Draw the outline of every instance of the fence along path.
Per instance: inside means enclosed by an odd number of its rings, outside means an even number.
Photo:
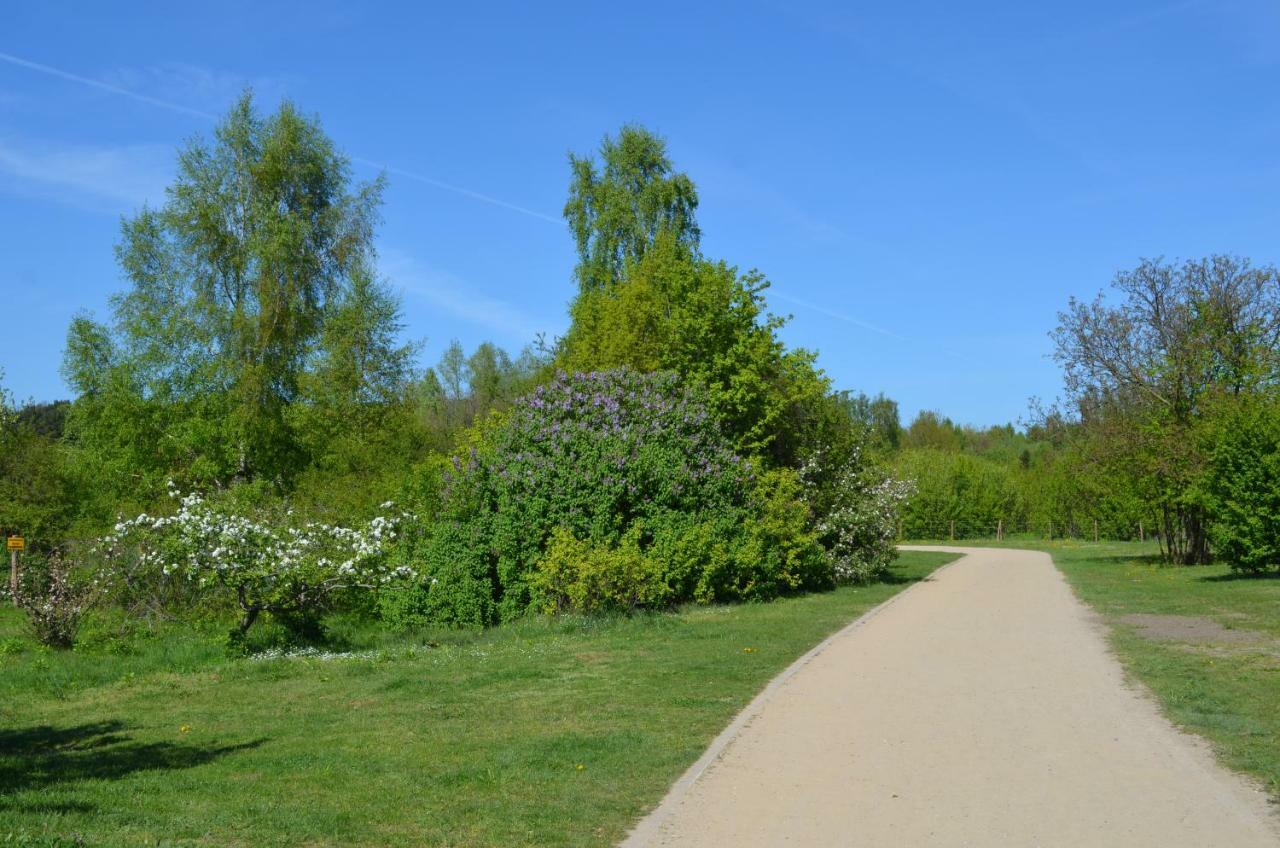
[[[1046,554],[1032,551],[948,548],[969,553],[844,630],[752,705],[624,845],[703,846],[1001,846],[1165,848],[1258,848],[1280,844],[1264,793],[1217,765],[1204,744],[1170,726],[1151,701],[1128,686],[1091,613],[1077,601]]]

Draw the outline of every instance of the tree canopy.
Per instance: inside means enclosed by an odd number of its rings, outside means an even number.
[[[564,214],[576,243],[579,260],[575,273],[581,292],[604,288],[620,280],[628,263],[638,262],[659,237],[664,235],[694,254],[698,249],[700,234],[695,215],[699,200],[693,181],[686,175],[676,171],[667,155],[665,141],[642,127],[626,124],[615,138],[606,136],[600,147],[600,161],[570,154],[571,182]]]
[[[348,413],[400,394],[408,375],[412,348],[399,343],[398,302],[375,277],[373,240],[383,182],[353,184],[347,159],[338,152],[317,121],[286,102],[273,114],[263,118],[246,92],[208,140],[194,139],[179,153],[177,175],[161,208],[144,210],[124,222],[116,254],[130,288],[113,298],[110,326],[79,317],[69,331],[64,374],[82,400],[70,421],[74,434],[89,449],[134,470],[151,466],[152,477],[184,469],[199,482],[260,478],[282,480],[304,461],[304,444],[288,411],[297,400],[314,405],[307,413],[340,425]]]

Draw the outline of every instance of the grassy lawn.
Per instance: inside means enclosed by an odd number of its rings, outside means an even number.
[[[1080,598],[1106,617],[1112,628],[1111,643],[1129,673],[1149,687],[1173,722],[1210,740],[1226,765],[1258,777],[1274,799],[1280,800],[1280,672],[1280,579],[1236,576],[1227,566],[1175,567],[1160,564],[1156,544],[1023,540],[955,542],[961,545],[1020,547],[1049,551]],[[1154,627],[1143,626],[1142,616],[1179,616],[1158,621]]]
[[[765,682],[826,635],[954,557],[908,552],[899,559],[894,582],[756,605],[688,609],[665,615],[525,621],[480,633],[452,632],[399,640],[353,634],[355,657],[226,660],[215,640],[186,631],[131,644],[93,643],[70,654],[45,651],[24,639],[12,610],[0,616],[0,844],[54,844],[74,834],[96,845],[602,845],[615,843]]]

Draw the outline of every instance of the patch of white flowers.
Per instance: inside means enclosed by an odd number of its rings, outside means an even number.
[[[290,650],[274,648],[250,655],[249,660],[256,661],[297,659],[327,662],[333,661],[374,660],[379,658],[380,654],[374,651],[368,651],[332,652],[313,647],[305,647]]]
[[[170,485],[170,494],[179,500],[176,514],[156,517],[145,513],[116,524],[111,534],[99,540],[99,548],[110,557],[127,549],[137,552],[141,566],[158,568],[164,575],[190,581],[200,587],[218,584],[234,589],[245,612],[306,609],[339,589],[372,588],[415,575],[410,567],[393,565],[388,555],[405,515],[378,516],[358,528],[311,522],[295,526],[276,526],[227,511],[194,492],[182,495]]]
[[[837,496],[832,507],[817,523],[816,529],[828,550],[836,580],[845,583],[866,582],[883,573],[893,559],[898,519],[902,507],[915,491],[914,481],[895,479],[863,461],[859,451],[835,473],[833,483]],[[814,458],[801,468],[801,477],[809,486],[818,475],[821,458]]]

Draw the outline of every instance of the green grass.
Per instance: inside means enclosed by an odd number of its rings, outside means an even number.
[[[411,640],[351,634],[359,659],[227,660],[211,637],[174,629],[163,638],[120,643],[98,638],[73,653],[44,652],[17,635],[19,622],[9,610],[0,620],[0,844],[46,844],[78,834],[90,845],[604,845],[616,843],[765,682],[824,636],[954,557],[909,552],[900,558],[894,582],[754,605],[688,609],[669,614],[608,618],[533,619],[479,633],[449,633]]]

